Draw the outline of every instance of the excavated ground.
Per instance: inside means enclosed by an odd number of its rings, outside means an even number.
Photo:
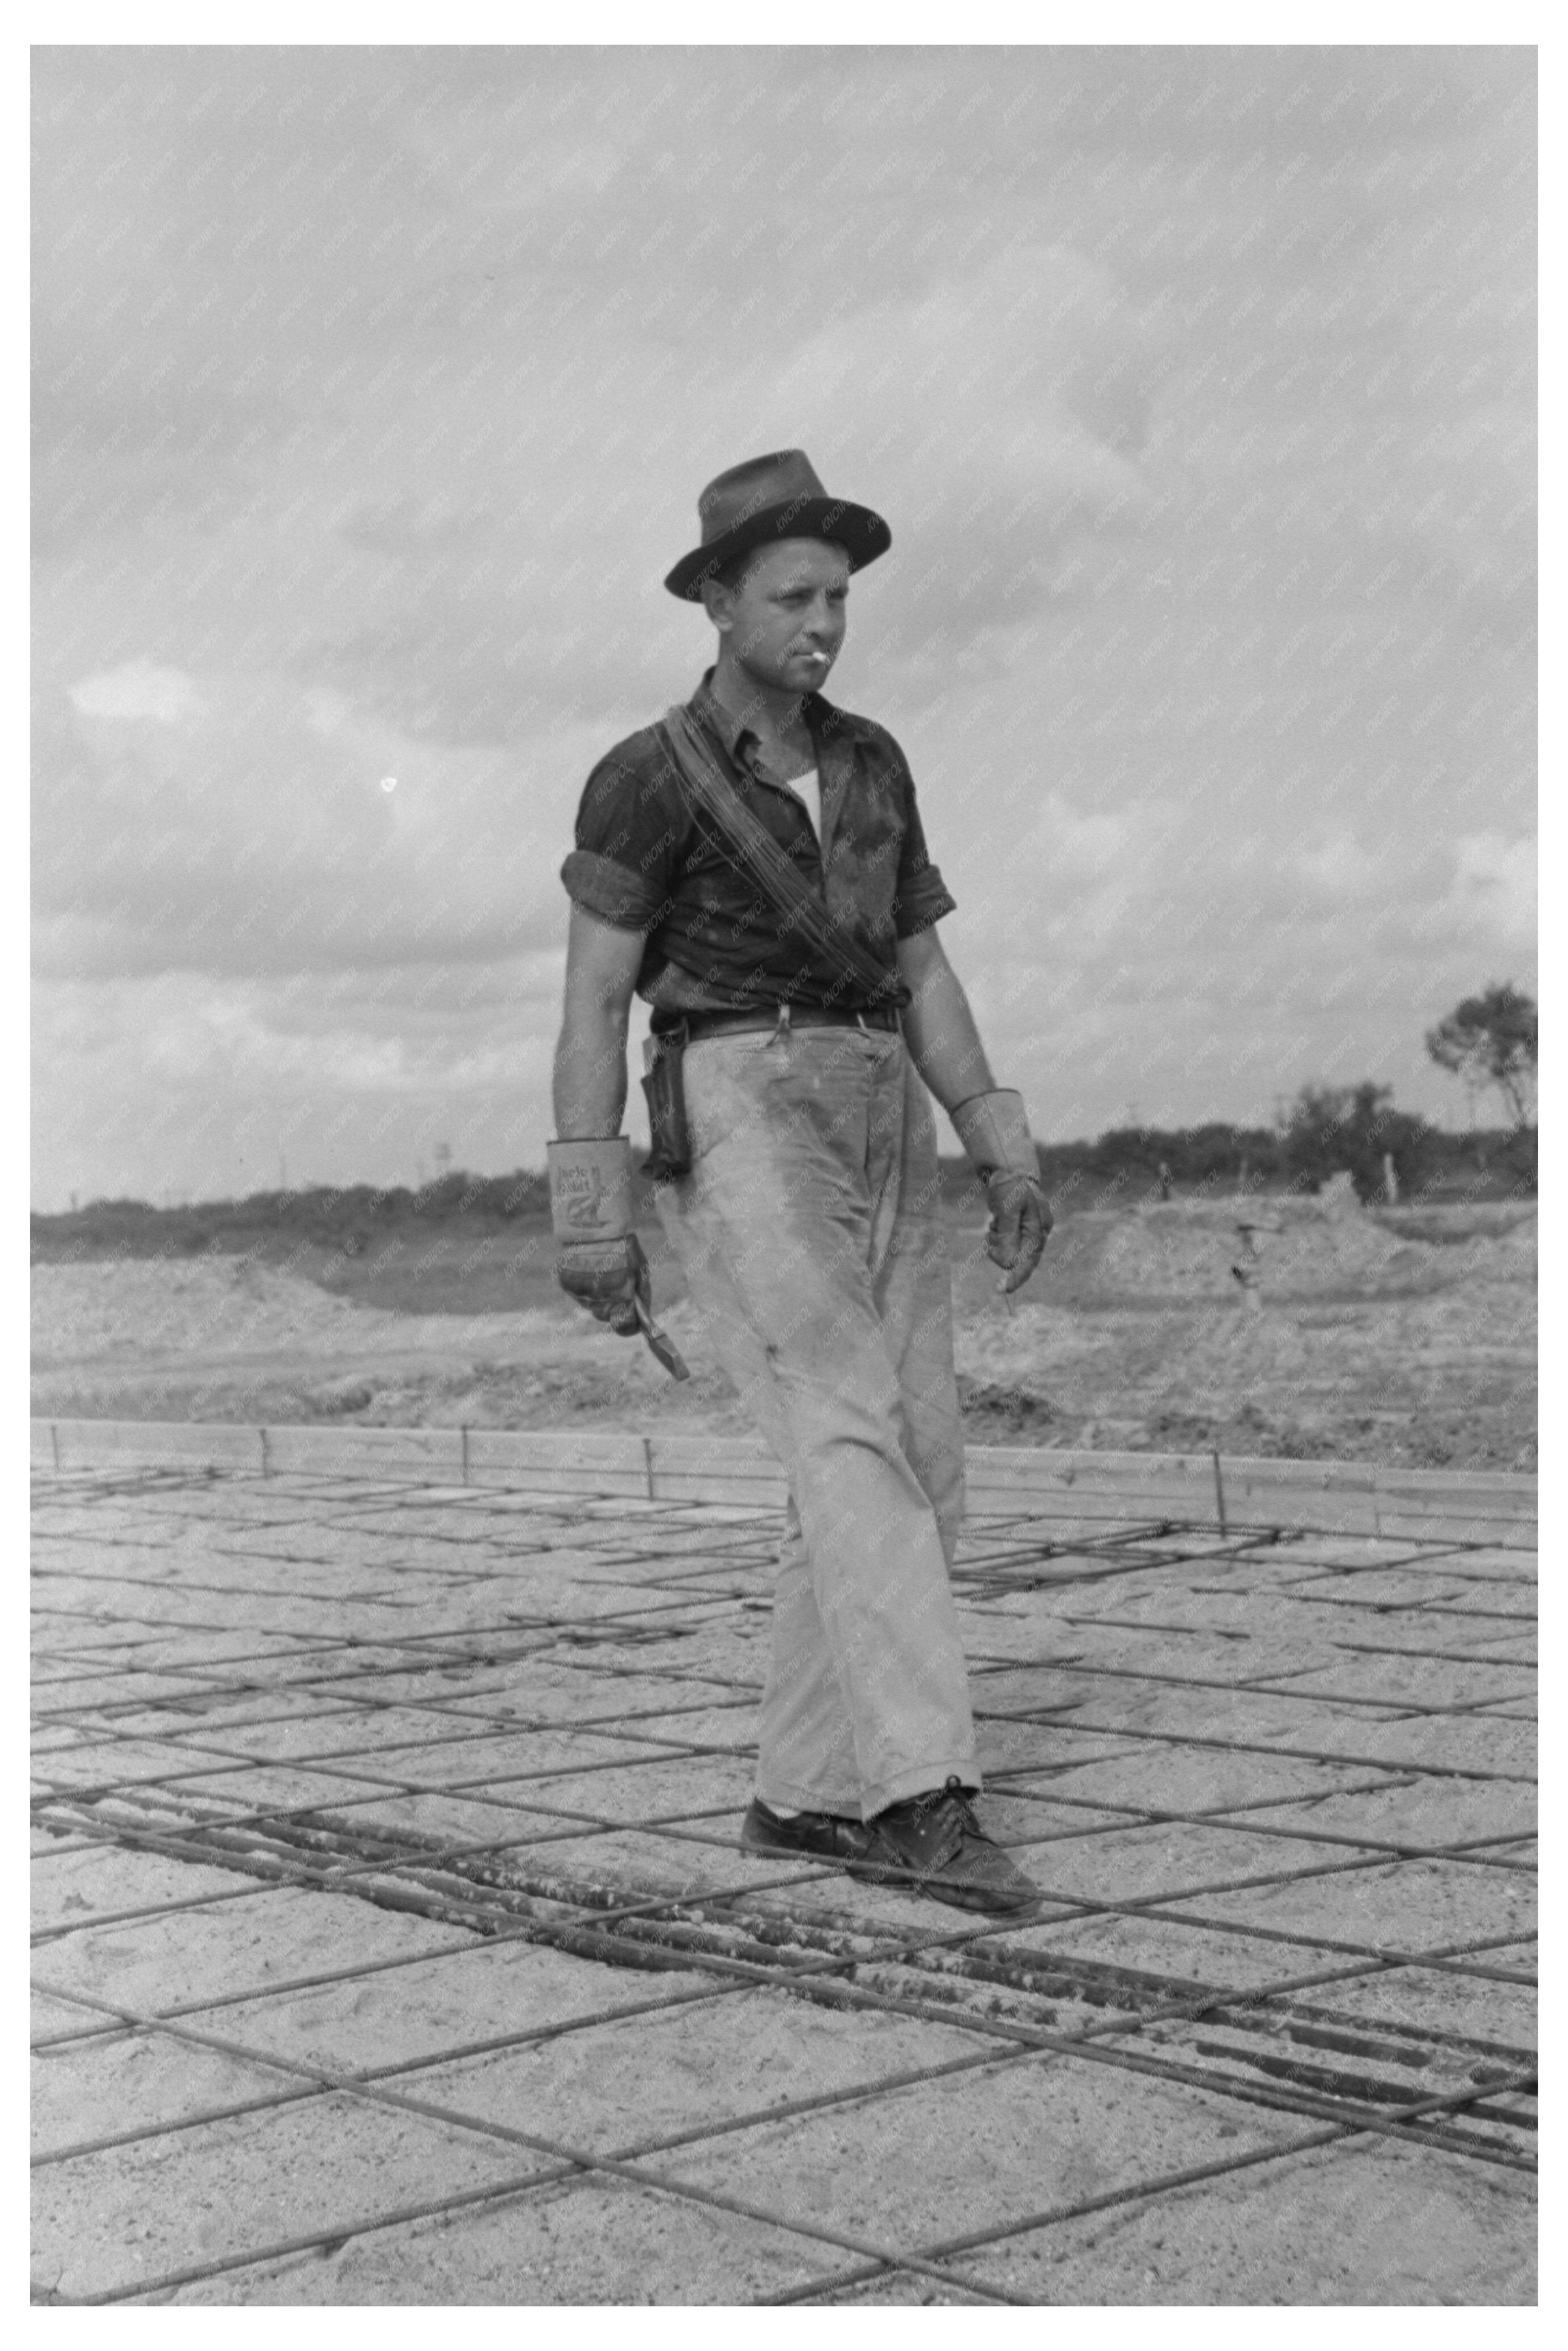
[[[35,2298],[57,2304],[1527,2303],[1534,2296],[1533,1556],[1521,1551],[1300,1536],[1261,1540],[1000,1518],[970,1524],[956,1578],[988,1773],[984,1815],[1045,1890],[1036,1918],[1003,1926],[836,1874],[741,1854],[777,1520],[716,1505],[626,1504],[321,1475],[255,1478],[128,1471],[45,1478],[37,1489]]]
[[[968,1434],[977,1442],[1353,1459],[1406,1466],[1533,1469],[1536,1461],[1536,1220],[1532,1204],[1331,1214],[1311,1199],[1180,1201],[1063,1215],[1038,1274],[1006,1311],[973,1221],[951,1223],[957,1362]],[[239,1257],[39,1263],[34,1267],[34,1411],[38,1416],[225,1421],[740,1431],[748,1426],[730,1384],[713,1358],[655,1225],[643,1235],[655,1269],[655,1304],[693,1368],[689,1384],[674,1386],[640,1345],[617,1341],[569,1304],[552,1282],[548,1228],[390,1244],[355,1259],[295,1249],[287,1265]]]

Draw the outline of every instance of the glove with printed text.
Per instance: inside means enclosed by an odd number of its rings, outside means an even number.
[[[622,1335],[635,1336],[640,1329],[637,1300],[648,1312],[652,1295],[650,1269],[632,1223],[631,1141],[623,1137],[549,1142],[547,1149],[558,1280],[593,1316]]]

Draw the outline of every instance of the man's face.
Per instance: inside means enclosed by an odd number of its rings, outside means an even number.
[[[781,541],[755,554],[737,589],[716,590],[710,609],[730,653],[757,683],[797,695],[823,685],[844,638],[850,564],[843,549],[821,540],[803,538]]]

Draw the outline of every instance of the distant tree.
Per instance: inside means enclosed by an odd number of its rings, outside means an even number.
[[[1271,1166],[1277,1140],[1267,1130],[1239,1128],[1215,1121],[1197,1129],[1165,1130],[1152,1127],[1113,1129],[1102,1134],[1088,1150],[1091,1171],[1103,1180],[1120,1172],[1130,1180],[1146,1180],[1152,1186],[1160,1184],[1162,1165],[1174,1184],[1184,1187],[1237,1181],[1245,1165]]]
[[[1426,1047],[1432,1060],[1472,1088],[1491,1084],[1502,1094],[1516,1129],[1527,1124],[1535,1103],[1538,1052],[1538,1009],[1535,1000],[1509,983],[1491,983],[1480,995],[1464,999],[1448,1018],[1427,1034]]]
[[[1305,1086],[1284,1113],[1280,1155],[1294,1182],[1317,1186],[1335,1173],[1349,1170],[1363,1201],[1382,1196],[1385,1179],[1384,1156],[1390,1154],[1402,1191],[1421,1182],[1429,1154],[1430,1130],[1422,1119],[1394,1110],[1390,1087],[1365,1081],[1354,1087]]]

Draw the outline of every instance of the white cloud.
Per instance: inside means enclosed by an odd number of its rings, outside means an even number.
[[[339,1173],[385,1174],[389,1106],[422,1123],[450,1098],[496,1104],[491,1164],[538,1156],[566,905],[557,875],[589,766],[695,678],[708,632],[659,590],[708,475],[769,444],[804,444],[831,489],[886,511],[894,549],[857,588],[837,698],[889,724],[911,754],[933,852],[955,886],[954,960],[998,1008],[997,1061],[1045,1090],[1053,1134],[1118,1117],[1152,1053],[1170,1113],[1244,1113],[1305,1077],[1378,1069],[1422,1096],[1421,1025],[1528,950],[1530,429],[1530,53],[1127,52],[963,51],[444,52],[434,75],[414,52],[40,52],[39,722],[36,788],[39,956],[78,1009],[41,1054],[40,1153],[84,1188],[222,1133],[249,1167],[251,1121],[342,1133]],[[365,210],[342,141],[373,121],[375,203]],[[234,169],[201,168],[218,136]]]
[[[70,689],[70,700],[80,714],[92,717],[120,720],[152,720],[169,726],[197,716],[204,707],[194,680],[183,671],[140,659],[87,677]]]
[[[1537,923],[1537,859],[1532,839],[1487,831],[1460,836],[1454,843],[1454,883],[1429,919],[1439,931],[1448,925],[1481,944],[1524,957],[1533,955]]]
[[[1294,861],[1297,871],[1317,890],[1338,901],[1363,895],[1377,888],[1381,876],[1378,863],[1369,855],[1353,831],[1342,828],[1319,837],[1312,844],[1297,852]]]
[[[134,699],[141,710],[153,697],[139,670],[133,685],[98,691],[39,729],[36,841],[38,957],[47,972],[147,972],[185,967],[231,973],[476,962],[550,949],[564,934],[567,907],[558,877],[582,780],[604,742],[559,726],[521,751],[450,747],[416,739],[346,695],[300,687],[285,674],[211,672],[181,680],[181,725],[126,728],[120,721]],[[162,709],[174,707],[173,690],[161,685]]]
[[[559,1008],[559,958],[525,958],[517,967],[491,966],[473,1002],[454,972],[423,1001],[424,973],[361,974],[351,986],[178,972],[105,983],[77,979],[38,983],[33,996],[35,1197],[62,1207],[69,1195],[223,1196],[273,1185],[283,1152],[293,1182],[413,1181],[434,1139],[449,1140],[457,1163],[483,1172],[541,1164],[548,1134],[550,1047]]]

